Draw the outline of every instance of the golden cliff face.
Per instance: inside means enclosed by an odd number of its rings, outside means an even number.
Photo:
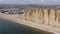
[[[47,25],[60,28],[60,9],[58,8],[35,8],[28,10],[23,13],[25,14],[21,14],[20,17],[22,19],[31,21],[36,22],[38,23]]]

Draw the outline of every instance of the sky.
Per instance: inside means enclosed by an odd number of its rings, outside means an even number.
[[[40,4],[51,5],[60,5],[60,0],[0,0],[0,4]]]

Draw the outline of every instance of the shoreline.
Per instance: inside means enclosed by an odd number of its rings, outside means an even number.
[[[22,20],[16,17],[17,16],[19,15],[8,15],[0,14],[0,18],[6,19],[19,23],[25,25],[32,27],[39,29],[50,32],[57,34],[60,34],[60,29],[48,26],[41,24],[29,21]]]

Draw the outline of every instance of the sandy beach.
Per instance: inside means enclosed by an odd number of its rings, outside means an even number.
[[[51,27],[46,25],[33,22],[22,20],[16,17],[20,15],[12,15],[4,14],[0,14],[0,18],[6,19],[17,22],[17,23],[25,25],[32,27],[34,27],[38,29],[44,30],[50,32],[57,34],[60,34],[60,29],[59,28]]]

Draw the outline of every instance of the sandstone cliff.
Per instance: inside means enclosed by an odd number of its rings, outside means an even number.
[[[25,14],[20,14],[20,19],[28,20],[31,21],[36,22],[42,24],[48,25],[54,27],[60,28],[60,9],[58,8],[32,8],[34,9],[27,10],[23,13]]]

